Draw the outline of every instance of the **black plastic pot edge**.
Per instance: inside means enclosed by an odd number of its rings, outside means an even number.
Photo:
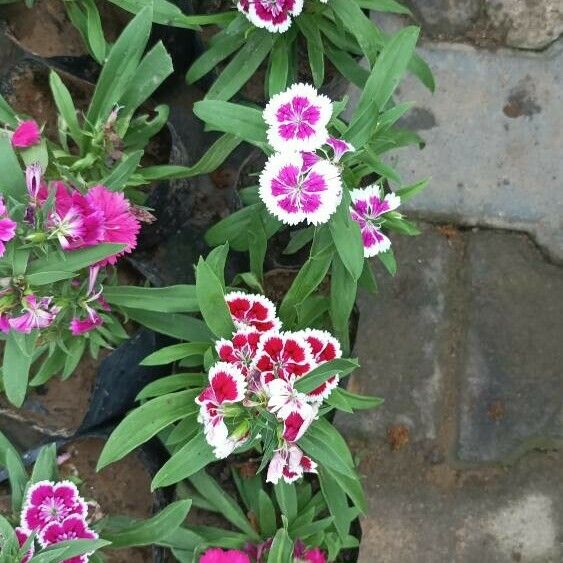
[[[25,466],[29,467],[34,464],[40,451],[43,447],[52,443],[56,444],[57,453],[66,446],[76,441],[89,438],[98,438],[107,440],[114,426],[107,426],[102,428],[66,438],[48,441],[41,445],[24,453],[22,457]],[[134,451],[152,478],[162,466],[166,459],[166,453],[159,441],[155,438],[141,445]],[[174,487],[158,488],[152,492],[153,500],[152,513],[156,514],[170,504],[174,499]],[[168,549],[158,546],[152,546],[153,554],[153,563],[166,563]],[[8,474],[5,469],[0,469],[0,484],[8,480]]]

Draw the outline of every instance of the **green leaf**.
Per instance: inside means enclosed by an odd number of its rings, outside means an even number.
[[[201,256],[196,271],[196,290],[202,316],[207,325],[214,334],[220,338],[230,338],[235,330],[231,315],[225,300],[222,284],[206,261]]]
[[[119,163],[100,183],[112,191],[122,191],[127,186],[130,179],[137,169],[145,152],[142,150],[138,150],[126,155]]]
[[[170,458],[154,477],[151,486],[151,490],[162,487],[174,484],[193,475],[210,463],[216,460],[216,458],[202,431],[201,431]]]
[[[0,191],[5,197],[10,196],[20,201],[24,199],[27,195],[25,180],[20,164],[14,151],[9,137],[0,134],[0,170],[2,170],[2,174],[0,178]]]
[[[74,105],[71,94],[57,73],[52,69],[49,76],[49,81],[52,94],[60,116],[66,124],[72,138],[76,142],[81,152],[83,143],[83,134],[78,121],[77,115],[77,111]]]
[[[274,35],[266,30],[258,29],[254,29],[252,33],[247,37],[245,44],[231,60],[214,83],[207,93],[206,98],[210,100],[228,100],[234,96],[255,73],[258,68],[266,58],[268,54],[272,49],[274,40]]]
[[[282,528],[278,530],[273,540],[267,559],[267,563],[287,563],[292,560],[294,545],[286,530]]]
[[[108,47],[103,32],[101,18],[94,0],[82,0],[82,4],[86,12],[86,37],[89,48],[93,56],[99,64],[103,64],[106,56],[106,52]]]
[[[382,263],[390,275],[395,276],[397,269],[397,265],[395,257],[393,252],[394,251],[390,250],[383,253],[377,254],[378,258]]]
[[[295,20],[307,43],[308,57],[315,87],[319,88],[323,85],[325,72],[324,51],[323,43],[320,30],[314,17],[304,13]]]
[[[108,286],[104,288],[104,298],[112,305],[130,308],[138,308],[147,311],[152,311],[166,313],[182,313],[199,312],[195,285],[178,285],[161,288],[153,288],[133,286]]]
[[[327,399],[327,403],[342,411],[352,413],[356,410],[364,410],[376,408],[383,404],[384,400],[378,397],[372,396],[365,396],[352,393],[340,388],[336,388]]]
[[[99,540],[74,540],[61,542],[48,547],[32,558],[29,563],[47,563],[64,561],[70,558],[96,551],[109,545],[108,541],[97,539]]]
[[[173,375],[161,378],[146,385],[137,396],[135,400],[140,401],[192,387],[196,387],[201,388],[206,384],[207,378],[205,374],[184,373],[179,373]]]
[[[330,314],[334,329],[335,336],[340,340],[344,354],[350,354],[350,320],[356,299],[358,283],[345,267],[340,257],[335,257],[332,264],[332,269],[330,293]]]
[[[283,254],[290,255],[294,254],[303,248],[313,240],[315,232],[315,228],[311,226],[304,229],[297,231],[292,231],[290,234],[291,239],[286,248],[284,249]]]
[[[14,448],[6,448],[3,452],[3,460],[8,473],[10,484],[12,511],[15,514],[19,514],[22,506],[25,488],[28,481],[28,477],[21,458]]]
[[[46,446],[42,447],[35,462],[30,479],[29,484],[34,484],[40,481],[46,480],[51,481],[57,481],[57,457],[56,444],[53,443]]]
[[[264,490],[260,490],[258,496],[258,507],[259,505],[258,520],[262,537],[271,537],[275,534],[277,529],[276,512],[272,501]]]
[[[97,469],[98,471],[104,467],[122,458],[137,447],[146,442],[168,426],[186,416],[198,410],[195,400],[198,394],[198,390],[188,390],[161,396],[147,402],[132,411],[123,419],[110,436],[104,447],[99,459]]]
[[[347,359],[341,358],[324,363],[296,381],[294,386],[296,390],[306,394],[311,392],[316,389],[332,376],[337,375],[344,377],[359,367],[357,360]]]
[[[18,333],[12,330],[6,336],[2,368],[3,384],[4,390],[9,401],[15,406],[20,408],[24,401],[28,384],[29,372],[33,359],[33,354],[35,350],[35,344],[38,337],[38,331],[34,331],[30,334],[26,334]]]
[[[404,187],[394,192],[401,198],[401,202],[406,201],[416,195],[422,191],[428,186],[429,180],[425,179],[414,184]]]
[[[179,500],[171,504],[150,519],[136,523],[131,526],[127,527],[116,532],[102,532],[103,539],[108,540],[111,544],[111,549],[116,549],[135,546],[142,546],[154,544],[160,541],[168,536],[178,529],[186,518],[191,508],[191,500]]]
[[[17,127],[18,123],[17,115],[16,114],[1,94],[0,97],[0,122],[10,127],[15,129]]]
[[[280,480],[274,487],[275,495],[282,514],[285,515],[291,524],[296,517],[298,509],[297,494],[296,489],[294,484],[289,484],[282,480]]]
[[[225,244],[215,248],[209,253],[205,260],[221,283],[223,290],[225,290],[225,279],[224,274],[229,251],[229,246],[227,242]]]
[[[204,18],[199,18],[185,15],[176,5],[166,0],[109,0],[110,2],[131,13],[136,14],[147,6],[153,6],[152,20],[156,23],[169,26],[192,29],[198,29],[199,23],[204,24],[208,21]],[[223,20],[227,21],[233,16],[230,14],[219,14],[223,17],[215,22],[219,23]]]
[[[395,0],[356,0],[356,2],[362,9],[366,9],[378,11],[383,12],[388,12],[412,16],[412,12],[406,7],[402,5]]]
[[[334,519],[334,524],[340,538],[343,539],[347,537],[350,531],[351,522],[348,516],[348,510],[349,506],[346,494],[334,479],[328,471],[321,467],[319,469],[318,476],[324,498],[331,514]]]
[[[329,43],[325,43],[325,54],[341,75],[353,84],[359,88],[363,88],[365,85],[369,77],[369,71],[362,66],[357,59],[345,52],[333,46]]]
[[[204,352],[211,346],[211,342],[192,342],[188,343],[182,343],[165,347],[151,354],[142,361],[139,365],[146,366],[153,366],[170,364],[184,358],[195,356],[199,356],[203,359]]]
[[[288,80],[289,70],[290,44],[286,38],[286,34],[279,34],[274,44],[270,58],[270,65],[268,77],[268,94],[270,98],[286,89]]]
[[[194,104],[194,113],[211,129],[224,132],[235,136],[259,147],[263,147],[267,144],[266,125],[262,117],[262,112],[254,108],[240,105],[230,102],[218,100],[205,99]]]

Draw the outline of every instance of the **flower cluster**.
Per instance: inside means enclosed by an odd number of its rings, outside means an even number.
[[[98,534],[90,529],[86,520],[88,510],[87,505],[72,482],[68,481],[57,482],[41,481],[29,487],[22,510],[20,527],[15,530],[21,547],[33,533],[43,548],[65,541],[79,539],[98,539]],[[90,559],[87,554],[66,559],[65,563],[85,563]],[[30,560],[34,552],[33,544],[30,551],[21,562],[25,563]]]
[[[278,443],[269,466],[267,480],[276,484],[281,478],[290,483],[298,479],[306,472],[316,472],[316,463],[304,454],[296,443],[301,438],[318,415],[319,407],[338,384],[339,376],[335,375],[306,395],[295,389],[295,382],[319,366],[342,356],[339,342],[330,334],[322,330],[310,329],[297,332],[283,332],[273,303],[264,296],[233,292],[225,297],[236,328],[232,338],[219,340],[215,345],[219,360],[209,371],[209,384],[196,400],[200,407],[199,421],[203,424],[207,441],[213,448],[217,458],[225,458],[251,438],[254,415],[262,413],[276,421]]]
[[[318,93],[314,87],[306,84],[295,84],[285,91],[273,97],[264,110],[263,117],[268,126],[268,140],[275,152],[268,161],[260,177],[260,197],[270,212],[284,223],[294,225],[304,221],[315,225],[326,223],[335,212],[342,199],[342,182],[339,161],[346,152],[353,151],[353,147],[344,141],[329,136],[328,127],[333,111],[333,105],[329,98]]]

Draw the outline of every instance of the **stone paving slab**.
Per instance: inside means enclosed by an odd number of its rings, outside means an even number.
[[[563,42],[559,41],[543,53],[499,49],[495,51],[479,50],[464,44],[424,43],[419,52],[429,63],[436,75],[437,91],[433,96],[416,80],[410,76],[400,88],[397,99],[416,102],[415,110],[404,124],[418,130],[428,143],[422,151],[415,147],[397,151],[393,159],[406,182],[423,177],[432,177],[429,188],[420,196],[409,201],[405,207],[412,213],[424,218],[452,221],[460,224],[486,226],[525,231],[532,234],[553,259],[563,261],[563,159],[560,154],[563,143]],[[352,99],[357,98],[357,90],[351,90]]]

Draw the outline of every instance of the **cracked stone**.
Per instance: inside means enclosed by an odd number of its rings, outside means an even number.
[[[450,35],[453,33],[462,33],[469,29],[475,19],[479,16],[480,10],[480,0],[411,0],[406,2],[410,7],[426,31],[433,33],[443,33]]]

